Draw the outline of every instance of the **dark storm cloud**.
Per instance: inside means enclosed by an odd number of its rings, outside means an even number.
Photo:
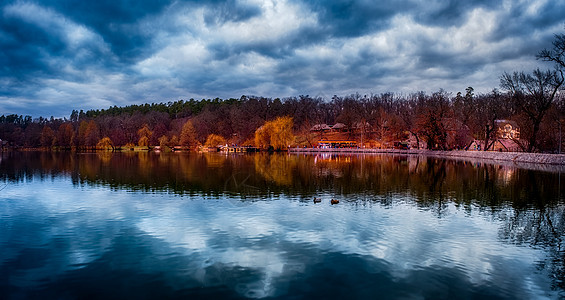
[[[112,52],[125,62],[134,62],[144,56],[151,54],[156,49],[152,46],[156,34],[161,30],[175,30],[171,27],[167,28],[167,24],[154,24],[160,27],[144,26],[139,22],[149,19],[155,18],[163,13],[172,13],[165,9],[172,5],[184,6],[194,10],[203,7],[209,7],[204,19],[208,25],[229,22],[237,22],[244,21],[260,13],[259,8],[248,5],[240,5],[234,0],[199,1],[195,0],[185,1],[143,0],[145,1],[127,0],[120,1],[112,0],[90,1],[61,1],[56,0],[41,3],[60,12],[78,24],[82,24],[100,34],[106,43],[110,45]]]
[[[239,97],[243,94],[280,97],[322,93],[328,95],[355,92],[403,92],[425,89],[430,92],[441,87],[455,92],[471,85],[478,91],[492,89],[499,84],[494,70],[530,68],[536,64],[535,53],[550,45],[554,34],[563,31],[565,23],[565,3],[558,1],[509,2],[480,0],[470,1],[376,1],[316,0],[260,1],[214,0],[210,1],[111,0],[91,1],[42,1],[0,1],[0,112],[68,116],[68,109],[106,108],[111,105],[124,105],[149,101],[165,101],[187,98]]]
[[[0,77],[9,78],[17,84],[28,84],[43,76],[54,78],[64,76],[63,68],[69,65],[84,67],[98,64],[97,60],[103,55],[101,47],[90,41],[81,44],[81,49],[75,49],[69,44],[73,42],[67,39],[65,29],[60,22],[53,22],[53,20],[43,19],[44,15],[33,16],[32,14],[41,13],[51,14],[46,10],[37,11],[36,6],[30,5],[18,10],[11,7],[4,7],[4,13],[0,23],[0,46],[3,54],[0,58],[2,66]],[[83,77],[76,73],[72,79],[80,81]]]
[[[158,0],[134,1],[130,0],[122,1],[108,0],[86,1],[55,1],[41,2],[42,4],[59,12],[78,24],[82,24],[101,35],[106,42],[110,45],[113,53],[117,55],[124,61],[135,60],[139,55],[147,54],[152,50],[146,48],[150,45],[153,32],[149,31],[144,28],[139,26],[138,22],[145,18],[159,14],[171,2]]]
[[[353,37],[362,35],[367,33],[386,28],[391,17],[401,12],[407,5],[407,1],[356,1],[344,0],[330,1],[316,0],[314,1],[306,1],[311,10],[316,13],[320,24],[320,30],[331,36],[344,37]]]
[[[561,25],[561,31],[565,23],[565,2],[561,1],[551,1],[542,3],[536,7],[527,6],[528,3],[517,3],[511,7],[508,11],[501,14],[501,21],[497,23],[489,41],[494,42],[501,39],[510,38],[523,38],[525,46],[532,45],[529,41],[536,39],[536,35],[545,34],[543,38],[544,44],[540,47],[548,47],[553,36],[552,34],[548,34],[544,31],[550,28]]]
[[[16,19],[8,17],[0,19],[0,29],[3,33],[0,37],[0,46],[2,50],[2,56],[0,56],[0,63],[2,66],[2,74],[11,76],[16,80],[26,76],[28,72],[45,71],[46,65],[42,60],[44,55],[41,50],[45,49],[49,52],[60,52],[64,45],[58,40],[53,38],[38,28]]]
[[[467,19],[467,13],[476,8],[482,8],[491,10],[499,7],[502,1],[498,0],[481,0],[469,1],[449,0],[447,1],[441,0],[439,1],[418,1],[419,3],[415,5],[416,9],[414,11],[415,20],[420,23],[432,26],[458,26],[464,23]]]

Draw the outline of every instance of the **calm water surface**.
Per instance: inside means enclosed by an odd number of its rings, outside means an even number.
[[[506,166],[412,156],[366,156],[240,155],[169,153],[102,153],[80,154],[58,153],[2,153],[0,166],[0,299],[130,299],[197,298],[388,299],[557,299],[565,296],[565,182],[559,171],[535,171]],[[330,199],[338,199],[341,203],[331,206]],[[313,197],[322,198],[322,203],[313,203]]]

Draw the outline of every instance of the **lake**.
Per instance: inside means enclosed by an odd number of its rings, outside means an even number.
[[[565,297],[565,181],[560,171],[527,169],[478,161],[447,160],[422,156],[383,155],[340,155],[181,153],[123,153],[9,152],[0,155],[0,299],[211,299],[273,298],[282,299],[524,299]]]

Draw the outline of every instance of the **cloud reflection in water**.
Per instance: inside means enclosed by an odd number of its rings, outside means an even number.
[[[305,295],[347,296],[349,288],[355,288],[357,296],[367,296],[384,289],[392,298],[410,295],[449,297],[453,291],[466,291],[469,296],[484,295],[510,297],[514,295],[541,296],[548,290],[548,282],[535,268],[535,262],[543,259],[543,252],[531,248],[510,246],[497,240],[499,222],[488,220],[479,213],[468,213],[450,204],[447,209],[447,217],[437,218],[433,212],[407,204],[401,204],[389,209],[378,204],[357,205],[343,200],[339,206],[321,205],[286,197],[255,202],[251,205],[235,206],[223,199],[206,196],[171,196],[165,193],[125,192],[99,188],[73,186],[65,176],[49,181],[32,180],[11,186],[1,198],[3,233],[0,239],[2,247],[2,291],[17,294],[35,290],[48,295],[59,295],[64,291],[80,296],[94,288],[95,283],[117,287],[136,287],[140,292],[166,287],[163,292],[175,297],[188,293],[194,295],[196,288],[210,289],[211,294],[258,298],[283,296],[298,292]]]

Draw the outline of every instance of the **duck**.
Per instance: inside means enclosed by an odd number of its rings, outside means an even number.
[[[314,197],[313,202],[316,203],[320,203],[322,200],[319,198]]]
[[[339,200],[333,199],[332,198],[330,203],[333,205],[336,204],[340,203],[339,202]]]

